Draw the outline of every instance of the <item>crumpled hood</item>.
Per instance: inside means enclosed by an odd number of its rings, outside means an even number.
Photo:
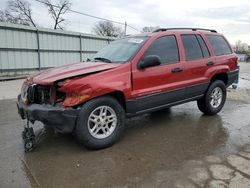
[[[94,62],[81,62],[79,63],[71,64],[53,68],[43,71],[27,79],[30,80],[34,83],[40,84],[47,85],[53,84],[56,81],[68,78],[82,75],[87,74],[98,72],[111,69],[120,66],[121,64],[112,63]]]

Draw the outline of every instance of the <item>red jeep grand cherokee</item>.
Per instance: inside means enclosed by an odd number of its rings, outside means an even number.
[[[120,136],[124,129],[125,117],[160,110],[172,106],[196,100],[199,108],[205,115],[215,115],[222,109],[226,99],[226,88],[234,82],[238,75],[237,58],[226,39],[214,30],[190,28],[173,28],[169,29],[159,29],[151,33],[141,34],[118,39],[99,51],[90,61],[67,65],[46,70],[26,79],[23,85],[21,93],[18,98],[18,109],[22,118],[33,123],[37,120],[54,128],[57,132],[66,133],[74,133],[80,142],[87,147],[93,149],[105,148],[113,144]],[[25,130],[23,136],[27,144],[26,148],[30,148],[33,132]]]

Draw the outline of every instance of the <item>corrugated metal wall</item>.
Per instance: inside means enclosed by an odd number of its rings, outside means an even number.
[[[24,26],[0,22],[0,76],[4,76],[18,74],[27,74],[42,69],[50,67],[54,67],[86,60],[106,45],[114,39],[110,38],[80,33],[60,31],[56,30],[44,29]]]

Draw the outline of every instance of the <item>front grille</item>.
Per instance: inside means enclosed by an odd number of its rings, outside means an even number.
[[[36,103],[40,104],[47,103],[45,104],[50,103],[50,87],[46,86],[37,86],[36,88],[35,99]]]
[[[36,85],[32,85],[28,87],[27,92],[27,98],[30,103],[34,103],[35,101],[35,92],[36,88],[35,90]]]
[[[28,87],[27,94],[27,98],[30,104],[31,103],[42,104],[46,104],[50,103],[50,86],[33,85],[31,85]]]

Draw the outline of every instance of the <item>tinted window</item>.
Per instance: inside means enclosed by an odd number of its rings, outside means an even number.
[[[208,51],[208,49],[204,41],[200,35],[196,35],[197,38],[199,42],[201,49],[202,49],[203,57],[209,57],[210,55]]]
[[[199,43],[198,42],[198,41],[195,35],[181,35],[185,51],[187,61],[188,60],[193,60],[203,58],[203,54]]]
[[[160,57],[162,64],[165,64],[177,62],[179,61],[179,54],[176,39],[174,36],[165,36],[155,40],[149,48],[144,56],[145,57],[148,55],[156,55]]]
[[[216,56],[217,55],[221,55],[230,54],[232,53],[231,49],[229,45],[225,40],[224,37],[216,35],[207,35],[207,37],[214,50]]]

